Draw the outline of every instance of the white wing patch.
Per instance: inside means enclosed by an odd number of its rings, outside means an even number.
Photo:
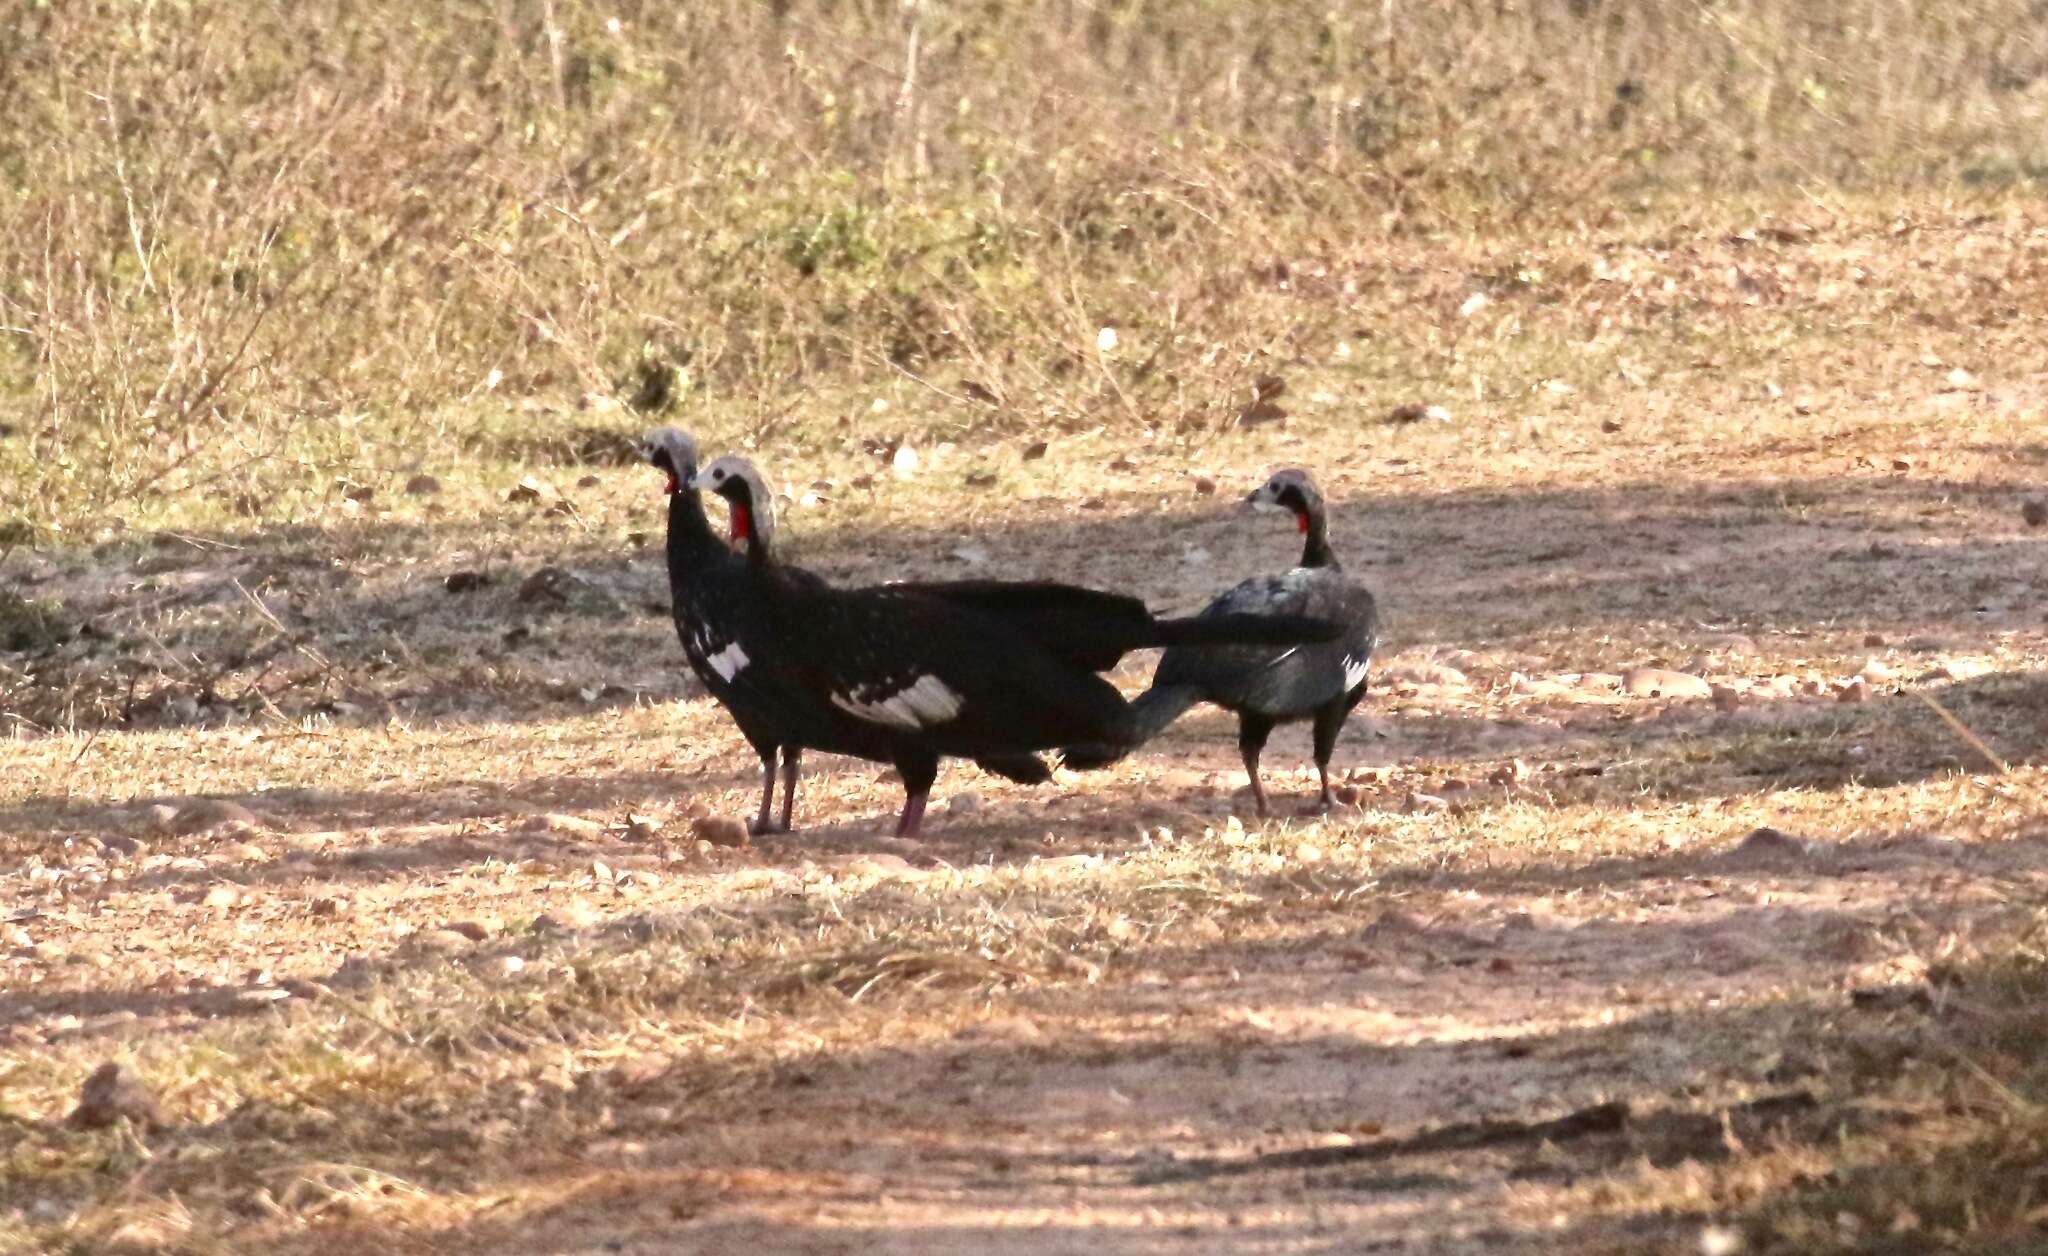
[[[906,687],[884,696],[881,686],[856,688],[851,695],[833,694],[830,698],[834,705],[863,720],[913,731],[943,723],[957,716],[963,705],[963,698],[935,676],[925,674]]]
[[[725,681],[730,682],[748,665],[749,660],[738,642],[731,642],[715,654],[710,655],[707,660],[707,665]]]
[[[1346,656],[1343,661],[1345,690],[1348,691],[1356,687],[1365,680],[1368,670],[1368,661]]]

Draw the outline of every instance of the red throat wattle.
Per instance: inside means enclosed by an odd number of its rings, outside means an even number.
[[[681,491],[681,484],[679,476],[672,469],[666,472],[667,478],[665,491],[667,495],[674,495]]]
[[[730,517],[731,539],[735,542],[749,541],[753,533],[750,510],[745,504],[734,503],[731,507]]]
[[[1297,528],[1299,533],[1305,535],[1309,532],[1310,526],[1309,514],[1305,511],[1296,511]]]

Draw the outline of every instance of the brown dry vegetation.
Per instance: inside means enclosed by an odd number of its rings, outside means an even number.
[[[2024,4],[1403,5],[796,3],[686,6],[10,6],[0,65],[0,1107],[0,1247],[28,1251],[895,1251],[2025,1251],[2044,1243],[2044,658],[2039,533],[2022,518],[2048,456],[2048,220],[2035,199],[2046,49]],[[949,765],[928,841],[884,837],[899,787],[871,764],[815,763],[795,835],[736,850],[697,843],[691,818],[746,810],[757,770],[731,727],[687,680],[666,619],[657,475],[620,462],[623,438],[659,420],[756,453],[786,488],[786,533],[804,561],[847,581],[992,573],[1076,577],[1184,610],[1290,550],[1228,505],[1274,463],[1313,465],[1338,501],[1337,544],[1386,604],[1389,642],[1338,759],[1354,803],[1247,827],[1229,719],[1198,712],[1118,769],[1028,791]],[[160,1094],[162,1125],[65,1126],[84,1078],[114,1058]],[[1645,665],[1706,677],[1716,702],[1625,693],[1618,674]],[[150,812],[200,797],[249,809],[204,832]],[[1306,796],[1298,731],[1267,754],[1275,795]]]

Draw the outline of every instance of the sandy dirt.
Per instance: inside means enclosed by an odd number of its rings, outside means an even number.
[[[39,571],[44,592],[144,632],[136,588],[217,607],[215,630],[251,649],[278,635],[325,706],[0,742],[0,1038],[16,1177],[5,1201],[25,1226],[134,1249],[629,1252],[1350,1253],[1695,1250],[1715,1215],[1682,1205],[1684,1176],[1765,1152],[1795,1160],[1833,1135],[1857,1102],[1841,1059],[1937,1015],[1934,973],[2006,928],[2048,861],[2027,792],[2043,726],[2040,536],[2020,519],[2042,458],[2020,434],[2040,379],[1958,399],[1934,382],[1910,406],[1839,405],[1801,437],[1676,436],[1682,418],[1607,439],[1584,427],[1515,454],[1422,435],[1410,445],[1277,435],[1214,460],[1224,492],[1202,496],[1164,456],[1105,476],[1106,442],[1057,451],[1028,493],[959,521],[880,531],[791,529],[807,561],[845,580],[987,572],[1069,575],[1187,610],[1241,576],[1290,561],[1292,537],[1228,508],[1265,465],[1319,459],[1343,556],[1384,598],[1388,641],[1337,758],[1350,803],[1332,816],[1251,820],[1228,716],[1200,710],[1123,766],[1028,791],[949,764],[926,841],[887,837],[900,789],[876,766],[818,759],[793,834],[730,850],[695,840],[692,819],[750,811],[758,771],[720,712],[681,677],[655,545],[499,553],[513,574],[559,563],[605,594],[600,610],[521,604],[510,575],[462,602],[442,582],[475,560],[460,541],[366,548],[335,579],[264,554],[170,545],[123,571],[84,561]],[[143,1153],[56,1125],[101,1059],[125,1060],[159,1090],[171,1118]],[[1267,750],[1268,784],[1284,809],[1311,795],[1305,732],[1288,729]],[[616,520],[659,529],[640,475],[596,492]],[[2002,782],[1922,699],[1940,701],[2018,771]],[[1644,666],[1700,676],[1712,696],[1663,697]],[[347,660],[347,680],[323,689],[314,659]]]

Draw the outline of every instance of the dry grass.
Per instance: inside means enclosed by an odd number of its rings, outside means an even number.
[[[2018,5],[1344,6],[1267,20],[1195,2],[981,10],[923,4],[276,11],[21,5],[0,62],[0,325],[0,990],[0,1249],[31,1251],[859,1250],[1638,1251],[2020,1251],[2041,1243],[2044,627],[2029,498],[2039,491],[2048,225],[2035,202],[2041,47]],[[1000,573],[1072,576],[1184,610],[1289,550],[1227,505],[1274,463],[1313,465],[1340,502],[1339,548],[1384,598],[1391,638],[1339,762],[1356,806],[1247,827],[1229,720],[1198,712],[1117,770],[1028,791],[949,766],[928,842],[883,837],[899,787],[870,765],[816,764],[796,835],[734,852],[697,843],[689,819],[748,809],[759,779],[731,726],[685,681],[665,613],[656,475],[619,461],[620,438],[661,414],[768,463],[796,553],[843,580]],[[81,1081],[111,1057],[159,1091],[165,1128],[64,1126]],[[1695,671],[1726,691],[1719,705],[1626,695],[1613,676],[1643,664]],[[247,832],[160,832],[147,808],[204,795],[250,807]],[[1266,756],[1276,796],[1309,791],[1295,732]],[[1619,1126],[1525,1125],[1611,1103],[1630,1107]],[[1765,825],[1813,842],[1774,852],[1740,842]]]
[[[1060,6],[753,4],[477,7],[427,16],[398,3],[129,12],[122,4],[34,5],[13,6],[0,129],[0,263],[7,272],[0,379],[7,523],[80,540],[112,517],[154,522],[201,502],[254,519],[289,520],[387,464],[474,452],[492,414],[552,438],[617,403],[683,413],[724,439],[763,430],[829,444],[836,420],[889,389],[923,401],[880,422],[885,434],[1081,430],[1105,421],[1175,433],[1228,426],[1259,377],[1370,329],[1387,338],[1357,368],[1402,402],[1433,386],[1479,402],[1518,399],[1530,376],[1575,375],[1543,338],[1403,339],[1393,318],[1446,286],[1567,310],[1613,278],[1542,247],[1576,232],[1685,250],[1703,192],[1826,220],[1848,195],[1988,197],[2027,191],[2040,169],[2042,43],[2022,0],[1981,0],[1937,13],[1893,0],[1817,3],[1292,6],[1269,18],[1200,0]],[[1698,356],[1768,357],[1769,343],[1727,344],[1706,328]],[[1596,322],[1574,328],[1589,375],[1609,365]],[[1760,272],[1743,291],[1774,299],[1781,279]],[[1114,354],[1095,349],[1102,326],[1123,336]]]

